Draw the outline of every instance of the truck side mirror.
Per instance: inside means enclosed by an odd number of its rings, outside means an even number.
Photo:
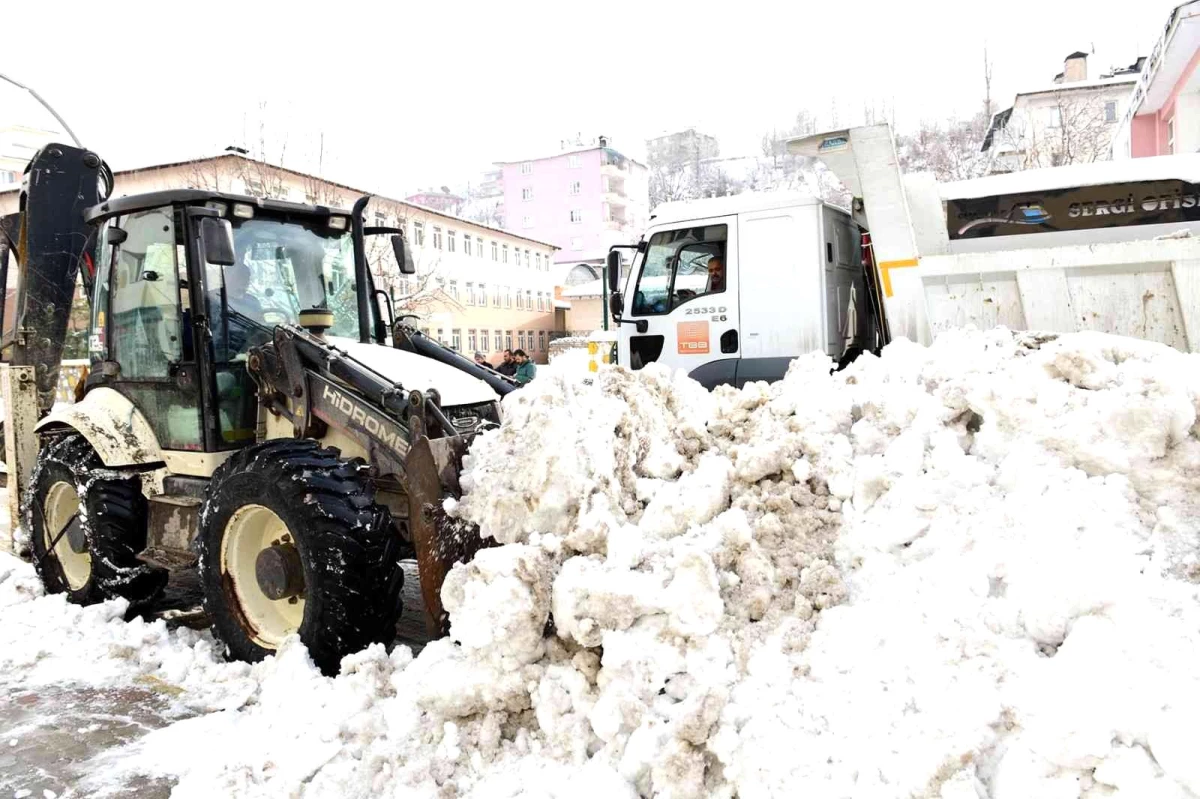
[[[206,262],[218,266],[229,266],[235,264],[235,253],[231,223],[225,219],[213,217],[203,217],[200,222],[200,236]]]
[[[620,291],[613,290],[610,294],[608,299],[609,305],[609,310],[614,319],[619,319],[623,311],[623,299]]]
[[[619,251],[611,249],[606,258],[607,280],[610,291],[617,291],[620,283],[620,275],[621,257]]]
[[[408,275],[415,274],[416,270],[411,254],[402,235],[397,234],[391,235],[391,242],[396,260],[399,266],[401,273]]]

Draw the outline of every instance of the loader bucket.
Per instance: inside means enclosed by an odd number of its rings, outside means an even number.
[[[456,436],[431,439],[421,433],[413,441],[406,462],[409,496],[409,525],[418,563],[422,597],[426,608],[426,622],[431,635],[439,636],[448,634],[448,616],[442,607],[440,592],[444,579],[454,564],[469,561],[484,544],[477,526],[448,516],[443,507],[444,499],[461,497],[458,475],[467,446],[467,438]]]

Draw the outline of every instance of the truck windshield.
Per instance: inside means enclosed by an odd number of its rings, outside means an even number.
[[[264,339],[264,333],[279,324],[296,324],[300,310],[321,307],[333,311],[334,323],[329,335],[358,336],[358,311],[354,280],[353,237],[348,230],[332,230],[325,219],[286,219],[260,217],[234,220],[235,263],[224,268],[206,265],[211,317],[222,321],[213,332],[219,361],[230,361]]]
[[[673,308],[695,297],[724,291],[724,262],[728,227],[723,224],[658,232],[651,237],[638,277],[632,305],[632,315],[649,315],[669,313]]]

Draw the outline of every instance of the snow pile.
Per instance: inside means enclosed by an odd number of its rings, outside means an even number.
[[[225,682],[225,710],[174,724],[106,762],[105,770],[177,775],[179,796],[656,796],[1055,797],[1200,797],[1200,767],[1190,751],[1200,732],[1200,560],[1200,358],[1151,344],[1095,334],[1042,340],[1001,331],[946,335],[928,349],[901,341],[833,376],[824,356],[801,357],[780,384],[709,392],[663,370],[602,369],[589,384],[551,368],[505,400],[504,424],[472,446],[456,512],[500,543],[451,572],[442,591],[452,633],[413,658],[406,647],[375,647],[346,659],[338,679],[322,678],[297,644],[255,667],[212,663],[203,637],[134,622],[120,633],[119,607],[73,610],[29,585],[28,566],[0,573],[0,614],[35,613],[53,647],[72,640],[102,677],[118,662],[156,676],[178,661],[174,683],[213,704]],[[0,650],[0,673],[28,667]],[[147,643],[126,655],[120,644]]]

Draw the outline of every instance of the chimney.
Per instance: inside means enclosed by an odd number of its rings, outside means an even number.
[[[1069,83],[1087,80],[1087,54],[1082,52],[1077,51],[1067,56],[1064,62],[1063,83]]]
[[[606,136],[599,136],[599,147],[604,148],[608,146],[608,140]]]

